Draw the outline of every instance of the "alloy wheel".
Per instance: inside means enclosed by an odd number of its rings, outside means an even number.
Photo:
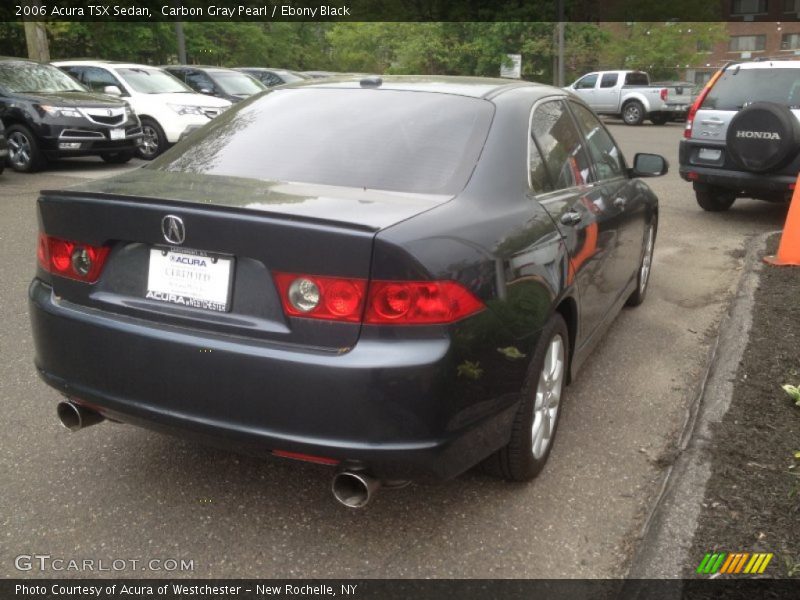
[[[155,128],[149,125],[145,125],[142,127],[143,137],[141,141],[140,150],[141,154],[149,158],[155,157],[157,155],[160,142],[158,133]]]
[[[533,457],[538,459],[545,455],[550,445],[559,411],[565,372],[565,347],[561,335],[555,335],[549,344],[537,385],[533,413],[533,421],[531,429]]]
[[[7,140],[9,148],[9,159],[12,165],[24,169],[32,162],[32,152],[31,143],[27,136],[23,133],[19,131],[14,131],[9,135]]]
[[[644,294],[648,281],[651,268],[653,254],[655,234],[655,228],[652,224],[649,226],[644,253],[640,270],[639,285],[639,290],[641,294]]]

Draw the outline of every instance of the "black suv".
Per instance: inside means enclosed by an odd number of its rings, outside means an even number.
[[[142,136],[141,123],[125,101],[92,92],[54,66],[21,59],[0,59],[0,119],[5,127],[9,149],[8,162],[15,171],[32,172],[43,167],[48,159],[92,155],[98,155],[108,163],[124,163],[131,159]]]
[[[790,199],[800,166],[800,60],[763,60],[728,65],[716,74],[701,93],[689,113],[685,133],[679,149],[680,176],[693,184],[698,204],[706,211],[723,211],[728,209],[739,196],[781,202]]]
[[[161,67],[188,85],[197,92],[222,98],[235,103],[268,89],[262,83],[249,75],[236,70],[219,67],[170,65]]]

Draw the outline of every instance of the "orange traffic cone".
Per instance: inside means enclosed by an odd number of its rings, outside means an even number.
[[[763,259],[768,264],[780,266],[800,266],[800,175],[799,173],[795,186],[789,210],[783,231],[777,254],[774,256],[768,256]]]

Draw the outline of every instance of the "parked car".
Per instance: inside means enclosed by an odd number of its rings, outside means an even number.
[[[647,73],[636,71],[601,71],[586,74],[566,88],[580,97],[598,114],[618,116],[628,125],[641,125],[647,118],[655,125],[662,125],[671,120],[684,118],[688,110],[690,95],[670,93],[670,88],[665,86],[651,86]]]
[[[8,147],[3,124],[0,119],[0,175],[4,171],[6,160],[8,156]]]
[[[658,221],[658,198],[639,177],[663,175],[668,165],[659,155],[637,154],[630,168],[609,132],[582,101],[554,87],[495,79],[430,77],[366,78],[276,88],[229,111],[143,169],[40,196],[39,267],[29,292],[38,371],[46,382],[67,396],[57,409],[63,424],[74,430],[106,418],[220,441],[227,446],[335,466],[333,493],[347,506],[362,506],[384,481],[450,478],[483,461],[487,469],[513,481],[529,480],[542,470],[553,444],[565,388],[623,305],[639,305],[646,296]]]
[[[674,106],[675,110],[671,111],[668,121],[685,121],[689,109],[699,93],[699,90],[702,86],[690,81],[662,81],[650,83],[653,87],[666,88],[668,91],[668,98],[669,104]]]
[[[208,122],[230,106],[230,101],[194,93],[192,89],[162,69],[140,64],[105,61],[57,61],[53,63],[92,90],[126,98],[141,120],[144,137],[137,153],[140,158],[150,161],[180,139],[185,130]]]
[[[176,65],[168,65],[163,68],[188,85],[197,92],[225,99],[235,103],[268,89],[261,82],[247,74],[236,70],[219,67],[215,67]]]
[[[285,69],[262,68],[254,67],[245,67],[235,69],[256,79],[267,87],[272,87],[284,84],[311,79],[311,77],[297,72]]]
[[[739,196],[781,202],[790,199],[800,167],[800,60],[780,61],[751,61],[729,65],[717,72],[701,93],[689,113],[683,139],[679,149],[680,175],[684,180],[692,182],[697,202],[705,211],[727,211]]]
[[[3,123],[9,148],[8,163],[16,171],[31,172],[41,169],[47,161],[65,157],[99,156],[108,163],[124,163],[131,159],[142,137],[141,124],[125,101],[93,93],[57,69],[49,65],[23,59],[3,58],[0,62],[0,119]]]

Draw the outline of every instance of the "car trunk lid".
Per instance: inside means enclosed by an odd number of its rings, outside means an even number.
[[[94,285],[52,276],[54,293],[64,301],[89,308],[208,331],[340,351],[356,343],[361,324],[286,317],[272,275],[277,272],[369,279],[375,232],[445,202],[447,197],[392,193],[327,186],[256,181],[229,177],[140,170],[67,190],[43,191],[39,204],[42,231],[50,237],[112,247],[100,278]],[[199,272],[214,282],[191,287],[185,296],[160,279],[159,269],[172,275]],[[182,243],[168,242],[169,216],[180,219],[184,233]]]

